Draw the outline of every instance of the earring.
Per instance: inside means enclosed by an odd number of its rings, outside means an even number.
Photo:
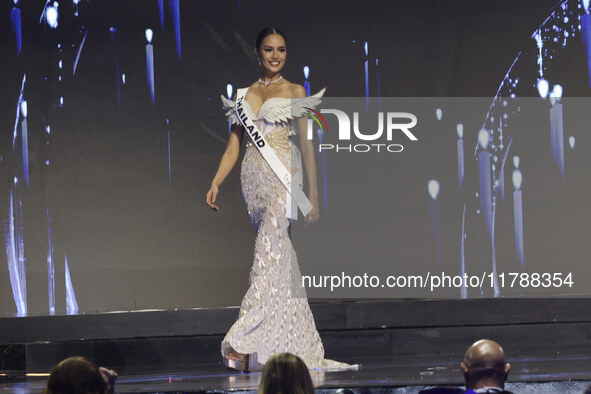
[[[256,59],[258,59],[258,64],[261,65],[262,65],[260,57]]]

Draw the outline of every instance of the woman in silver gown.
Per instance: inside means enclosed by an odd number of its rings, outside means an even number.
[[[311,368],[333,369],[351,367],[346,364],[324,359],[324,350],[301,282],[297,259],[288,234],[289,219],[287,213],[288,191],[252,142],[248,140],[240,174],[242,192],[250,219],[257,232],[254,253],[254,260],[250,275],[250,286],[242,302],[238,319],[230,329],[222,342],[221,348],[225,366],[239,370],[260,369],[273,354],[287,352],[297,355]],[[255,52],[261,65],[260,78],[246,89],[244,111],[257,126],[286,168],[291,170],[293,176],[301,170],[299,154],[295,154],[290,138],[293,133],[292,123],[301,130],[305,130],[307,121],[304,111],[319,104],[325,89],[307,98],[305,89],[300,85],[289,82],[279,74],[286,61],[286,38],[282,32],[274,28],[262,29],[257,38]],[[222,97],[223,108],[232,125],[227,147],[206,197],[206,202],[212,209],[217,210],[216,200],[220,186],[236,162],[239,155],[241,142],[245,133],[237,114],[234,101]],[[305,217],[306,225],[314,223],[319,217],[316,171],[313,144],[303,133],[299,133],[302,157],[305,165],[308,183],[308,196],[313,208]],[[292,108],[292,98],[301,98],[297,109]]]

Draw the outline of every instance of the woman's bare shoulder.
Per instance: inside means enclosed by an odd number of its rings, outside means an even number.
[[[294,83],[290,83],[290,87],[291,97],[298,98],[302,97],[306,97],[306,91],[304,87],[300,84]]]

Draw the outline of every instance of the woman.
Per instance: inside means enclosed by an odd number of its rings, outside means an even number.
[[[222,343],[222,353],[226,367],[240,370],[259,369],[274,353],[291,352],[301,357],[310,368],[341,368],[349,365],[324,359],[324,351],[303,289],[300,284],[300,274],[295,254],[288,233],[289,220],[286,213],[292,213],[294,204],[288,196],[288,190],[247,135],[246,151],[241,167],[241,185],[249,216],[257,232],[253,265],[250,275],[250,286],[242,302],[239,318],[228,332]],[[260,79],[245,89],[239,89],[237,103],[222,97],[224,110],[232,125],[228,144],[205,201],[214,211],[219,209],[216,202],[220,186],[236,162],[245,131],[238,113],[252,120],[285,168],[289,169],[296,180],[300,168],[299,155],[292,155],[291,132],[290,121],[298,118],[295,125],[301,130],[306,130],[305,107],[313,107],[319,103],[324,89],[307,99],[304,87],[289,82],[279,74],[286,61],[286,36],[277,28],[265,28],[258,34],[254,51],[261,66]],[[315,161],[313,144],[303,133],[299,133],[308,182],[308,198],[313,208],[305,216],[306,225],[316,222],[319,216]],[[297,110],[292,109],[292,98],[302,98]]]
[[[258,390],[258,394],[314,394],[315,392],[311,377],[307,367],[302,359],[290,353],[283,353],[272,356],[266,363],[263,370],[260,383]]]

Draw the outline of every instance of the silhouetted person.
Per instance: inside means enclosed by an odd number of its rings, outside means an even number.
[[[62,361],[53,368],[47,382],[46,394],[103,394],[114,393],[114,386],[117,375],[114,371],[101,367],[96,366],[94,363],[83,357],[71,357]]]
[[[258,394],[314,394],[315,392],[311,377],[308,368],[302,359],[290,353],[280,353],[272,356],[265,364],[262,374],[260,384],[258,390]]]
[[[504,385],[510,370],[510,364],[505,362],[505,357],[504,352],[499,344],[491,340],[486,339],[482,339],[472,344],[465,354],[464,361],[461,366],[465,381],[467,393],[511,393],[504,390]]]

